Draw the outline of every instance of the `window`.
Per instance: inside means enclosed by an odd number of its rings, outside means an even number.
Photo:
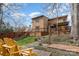
[[[64,20],[62,19],[57,22],[59,23],[64,22]]]
[[[50,25],[50,28],[56,28],[56,25],[54,23],[51,27]]]
[[[65,21],[66,21],[66,17],[65,19],[62,20]]]
[[[39,26],[36,26],[35,31],[39,31]]]
[[[37,22],[39,22],[39,19],[34,20]]]

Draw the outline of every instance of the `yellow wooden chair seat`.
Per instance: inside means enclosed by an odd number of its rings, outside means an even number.
[[[22,54],[26,56],[31,56],[33,52],[33,48],[28,48],[24,50],[22,50]]]

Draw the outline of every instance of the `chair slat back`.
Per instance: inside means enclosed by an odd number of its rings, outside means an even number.
[[[1,38],[0,41],[0,55],[4,56],[8,56],[9,54],[8,50],[6,49],[2,46],[4,43],[4,42]]]
[[[0,40],[0,44],[4,44],[4,42],[1,38]]]
[[[13,39],[9,38],[4,38],[4,42],[8,45],[11,46],[16,45],[16,43]]]
[[[9,46],[13,46],[13,47],[8,49],[8,50],[10,54],[10,56],[19,56],[21,54],[17,51],[19,51],[19,49],[16,43],[16,41],[10,38],[4,38],[4,42]]]
[[[3,46],[2,48],[3,42],[1,38],[0,41],[0,52],[3,51]]]

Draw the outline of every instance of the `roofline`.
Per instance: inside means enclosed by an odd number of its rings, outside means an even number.
[[[59,18],[67,17],[69,15],[64,15],[66,16],[59,16],[58,18]],[[48,21],[52,20],[57,19],[57,18],[58,17],[54,17],[56,18],[48,19]]]
[[[38,16],[31,19],[33,20],[41,17],[47,17],[43,15]]]

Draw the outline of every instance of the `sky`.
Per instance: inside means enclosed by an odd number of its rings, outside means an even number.
[[[8,7],[12,9],[13,7],[15,10],[15,12],[12,11],[14,10],[10,10],[7,8],[4,9],[9,11],[4,12],[7,14],[10,14],[8,18],[7,16],[5,20],[3,21],[8,22],[12,25],[10,26],[16,26],[14,22],[15,21],[17,25],[18,25],[22,26],[20,25],[28,26],[32,24],[32,18],[36,17],[40,15],[45,15],[46,16],[50,13],[52,12],[48,12],[46,11],[43,13],[42,11],[46,10],[43,8],[48,8],[44,6],[48,5],[49,4],[39,3],[17,3],[13,5],[18,5],[15,7],[16,6],[10,7],[12,6]],[[71,24],[70,15],[70,13],[69,12],[67,13],[62,14],[64,15],[68,15],[68,20]],[[62,8],[66,8],[63,6],[59,9],[61,10],[59,11],[64,11],[64,9],[62,10],[60,9]],[[14,20],[14,21],[10,18],[11,16]],[[10,4],[5,4],[7,6]],[[47,7],[50,8],[51,6]],[[68,9],[69,8],[66,9],[67,11]],[[47,16],[50,17],[50,16],[51,15]],[[71,25],[70,23],[69,25]],[[50,11],[50,10],[49,9],[49,11]]]
[[[15,12],[11,13],[12,11],[12,9],[9,13],[9,10],[5,12],[6,14],[10,13],[10,16],[8,17],[6,18],[5,22],[9,22],[13,27],[14,23],[13,25],[14,22],[10,19],[12,18],[8,18],[11,17],[14,19],[16,19],[14,20],[18,23],[22,23],[23,25],[27,25],[27,26],[31,25],[32,19],[32,18],[40,15],[44,15],[40,12],[43,7],[43,4],[39,3],[41,4],[35,3],[36,4],[32,3],[26,4],[21,3],[23,4],[19,4],[17,5],[21,5],[16,8],[20,8],[19,7],[21,8]],[[6,9],[8,9],[7,7]]]

